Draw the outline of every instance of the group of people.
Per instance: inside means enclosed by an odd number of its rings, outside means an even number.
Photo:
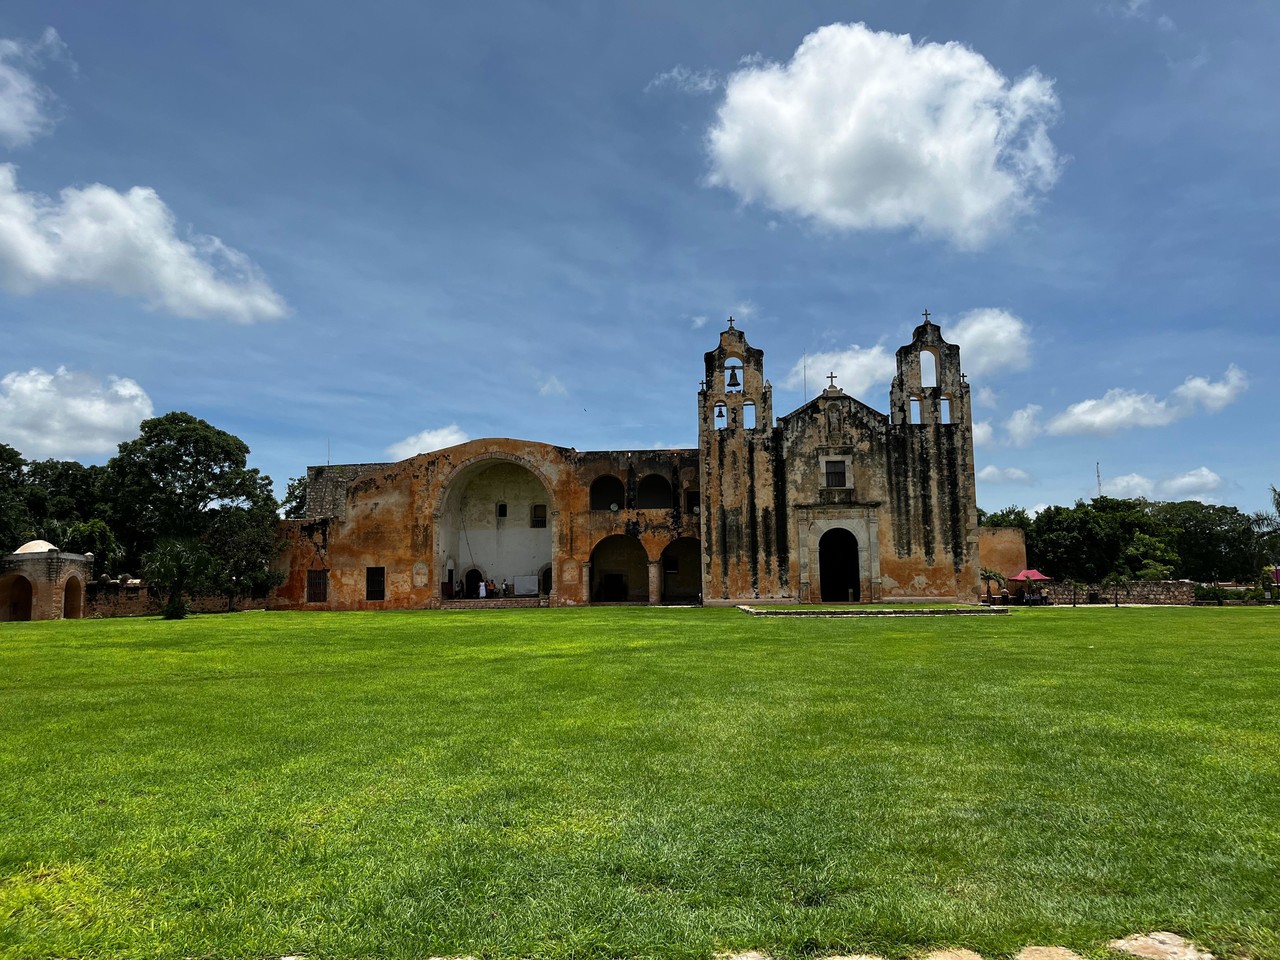
[[[511,586],[504,577],[499,585],[492,579],[481,579],[477,586],[477,592],[468,594],[466,584],[463,580],[457,580],[454,589],[455,598],[477,599],[502,598],[511,596]]]

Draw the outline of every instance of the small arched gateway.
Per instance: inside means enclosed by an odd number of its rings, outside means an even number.
[[[860,568],[857,538],[848,530],[837,526],[824,533],[819,542],[820,595],[822,602],[857,602],[861,600]]]
[[[13,621],[77,619],[83,616],[84,584],[92,574],[93,556],[68,553],[43,540],[35,540],[21,546],[17,551],[0,557],[0,621]]]
[[[669,544],[663,551],[661,560],[662,568],[662,603],[667,604],[692,604],[700,601],[702,589],[701,551],[700,540],[690,537],[682,537]]]

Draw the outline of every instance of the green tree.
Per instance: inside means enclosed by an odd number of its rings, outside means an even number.
[[[119,454],[107,464],[125,564],[132,565],[145,555],[148,569],[162,573],[170,583],[179,580],[177,593],[215,589],[228,597],[230,607],[242,592],[268,587],[275,582],[269,566],[274,554],[279,505],[272,494],[271,479],[246,466],[249,448],[242,440],[186,413],[176,412],[142,422],[138,439],[120,445]]]
[[[288,519],[302,519],[306,517],[307,513],[308,478],[305,476],[289,479],[283,505],[283,516]]]
[[[0,442],[0,553],[12,552],[31,538],[33,532],[30,515],[26,502],[25,491],[24,460],[17,450]]]
[[[167,595],[162,610],[163,619],[184,619],[188,612],[186,594],[200,590],[209,571],[211,559],[201,543],[191,538],[164,538],[147,553],[143,568],[143,575],[147,582]]]

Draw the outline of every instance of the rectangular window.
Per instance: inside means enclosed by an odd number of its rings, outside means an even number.
[[[496,516],[499,518],[506,518],[508,514],[507,511],[507,504],[504,502],[500,502],[496,504]]]
[[[685,509],[687,513],[700,514],[700,491],[696,489],[687,489],[685,492]]]
[[[307,570],[306,597],[306,603],[322,603],[327,601],[328,571],[324,569],[318,570]]]
[[[940,401],[940,424],[951,424],[951,407],[949,398],[942,398]]]
[[[366,567],[366,601],[385,601],[385,567]]]
[[[545,504],[535,504],[531,506],[530,519],[530,528],[545,528],[547,525],[547,508]]]
[[[846,485],[846,465],[844,461],[828,460],[825,464],[825,471],[826,487],[831,488],[844,488]]]

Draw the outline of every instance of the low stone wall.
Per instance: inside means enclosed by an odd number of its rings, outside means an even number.
[[[1056,605],[1070,605],[1073,600],[1073,589],[1076,603],[1082,605],[1090,603],[1112,604],[1118,599],[1121,604],[1178,605],[1191,605],[1194,601],[1195,584],[1189,581],[1130,581],[1119,586],[1094,584],[1066,584],[1054,582],[1041,584],[1041,590]]]
[[[90,583],[86,591],[84,617],[103,618],[159,615],[163,605],[164,597],[144,584],[134,585],[106,584]],[[197,613],[218,613],[227,612],[227,600],[225,596],[188,597],[188,604],[191,611]],[[268,610],[268,598],[254,599],[243,597],[236,600],[236,610]]]

